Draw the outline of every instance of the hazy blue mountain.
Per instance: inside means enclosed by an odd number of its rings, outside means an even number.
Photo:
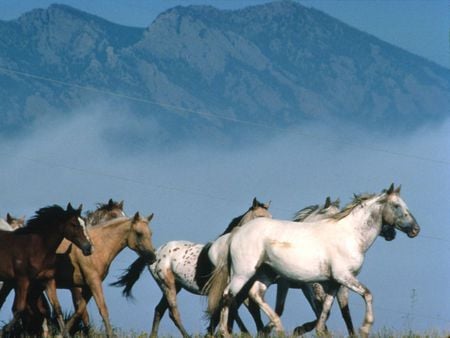
[[[163,13],[147,28],[135,28],[118,25],[67,6],[53,5],[46,9],[36,9],[12,21],[0,21],[0,67],[38,75],[43,78],[34,78],[0,70],[0,130],[20,130],[42,116],[64,116],[97,100],[114,100],[116,109],[130,109],[137,119],[156,121],[162,128],[162,138],[207,135],[228,137],[236,133],[236,124],[192,111],[216,114],[230,118],[279,127],[300,126],[306,121],[316,121],[324,123],[349,122],[363,128],[386,130],[406,130],[445,119],[450,113],[450,70],[380,40],[345,24],[319,11],[288,1],[281,1],[234,11],[219,10],[208,6],[176,7]],[[67,86],[64,82],[164,104],[135,101],[80,87]],[[41,79],[54,79],[64,83]]]

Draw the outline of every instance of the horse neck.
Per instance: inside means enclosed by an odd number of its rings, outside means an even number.
[[[128,237],[131,227],[131,220],[125,217],[121,217],[105,223],[105,224],[90,229],[91,236],[94,240],[95,252],[98,257],[102,257],[103,263],[108,266],[112,261],[127,245]]]
[[[39,236],[45,244],[45,247],[48,253],[56,255],[56,251],[57,249],[64,239],[63,233],[60,225],[53,227],[47,227],[47,230],[39,233],[34,233]]]
[[[347,221],[346,223],[355,237],[356,240],[359,244],[362,251],[365,252],[369,249],[380,233],[382,225],[382,217],[381,213],[382,209],[382,205],[378,201],[379,196],[370,200],[363,202],[363,204],[355,207],[355,209],[346,217]]]

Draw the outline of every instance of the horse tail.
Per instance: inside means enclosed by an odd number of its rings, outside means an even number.
[[[238,228],[235,228],[228,237],[226,243],[226,253],[220,256],[220,258],[208,281],[206,283],[203,289],[203,294],[207,295],[208,299],[208,304],[206,312],[210,318],[214,316],[220,308],[221,302],[225,289],[228,285],[230,273],[230,265],[231,261],[230,256],[230,248],[231,240],[236,229]]]
[[[125,271],[119,278],[117,281],[110,284],[112,286],[120,287],[124,287],[122,294],[127,298],[133,298],[132,291],[133,286],[139,278],[148,262],[145,257],[138,257]]]

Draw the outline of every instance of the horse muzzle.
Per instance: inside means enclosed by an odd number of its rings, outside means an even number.
[[[82,252],[84,256],[89,256],[93,253],[94,249],[94,247],[89,243],[82,245],[81,248]]]
[[[413,238],[417,236],[418,235],[420,231],[420,227],[416,224],[412,226],[411,227],[407,233],[407,235],[409,238]]]

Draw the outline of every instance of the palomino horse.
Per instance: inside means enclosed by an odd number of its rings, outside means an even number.
[[[80,251],[69,242],[65,242],[58,248],[59,252],[66,252],[57,256],[56,271],[55,279],[57,288],[71,289],[80,288],[78,292],[81,297],[77,302],[75,312],[66,324],[64,334],[66,335],[85,312],[88,301],[93,296],[104,323],[106,332],[110,338],[113,334],[108,311],[103,294],[102,281],[106,278],[111,262],[126,246],[135,251],[149,263],[155,262],[155,252],[152,242],[152,234],[148,224],[154,215],[143,218],[137,212],[132,218],[124,217],[117,218],[88,229],[91,239],[96,249],[88,260]],[[56,301],[56,288],[49,285],[47,292],[50,302],[54,306],[55,312],[62,312],[54,305]]]
[[[197,295],[205,295],[204,288],[205,284],[214,268],[216,262],[214,257],[218,256],[222,246],[218,245],[213,249],[214,243],[224,238],[228,238],[230,232],[235,228],[240,226],[253,219],[260,217],[272,217],[268,211],[269,205],[258,202],[255,197],[250,208],[242,215],[233,219],[227,228],[218,239],[214,242],[206,244],[198,244],[186,241],[172,241],[165,244],[158,249],[156,254],[157,258],[155,263],[149,266],[149,270],[163,293],[162,298],[155,308],[154,318],[152,327],[151,336],[156,338],[160,321],[168,307],[169,309],[170,317],[183,336],[187,337],[189,336],[181,321],[176,299],[176,295],[181,289],[185,289],[190,292]],[[112,285],[119,286],[125,286],[124,293],[126,296],[130,296],[132,287],[137,280],[144,267],[139,261],[135,261],[125,274],[116,282]],[[223,256],[227,253],[222,251]],[[210,255],[212,249],[214,253]]]
[[[35,216],[27,222],[25,227],[12,231],[0,231],[0,275],[0,279],[5,283],[1,291],[0,300],[0,309],[3,304],[9,291],[14,287],[15,293],[13,308],[13,320],[4,328],[5,332],[9,331],[22,316],[27,305],[28,298],[30,298],[30,304],[38,304],[37,300],[42,292],[43,286],[47,281],[53,278],[55,271],[56,249],[65,237],[81,249],[84,255],[90,255],[92,251],[92,246],[86,231],[84,223],[80,216],[82,207],[74,210],[69,202],[66,210],[57,205],[43,208],[37,211]]]
[[[120,217],[127,217],[123,210],[124,205],[123,201],[119,202],[109,199],[108,203],[97,203],[97,208],[93,211],[87,211],[85,214],[86,225],[89,227]],[[63,332],[65,326],[60,304],[57,298],[53,298],[53,304],[55,309],[55,313],[61,332]],[[72,298],[75,309],[76,308],[76,304],[82,299],[81,288],[75,287],[70,290],[72,294]],[[87,308],[82,317],[85,327],[88,328],[89,324],[89,318]],[[62,254],[64,255],[67,245],[65,241],[60,244],[61,250],[58,247],[57,255]],[[43,333],[45,336],[48,332],[48,327],[47,323],[49,318],[50,311],[48,311],[48,317],[43,326]]]
[[[367,287],[360,283],[356,277],[362,266],[365,254],[382,230],[382,224],[388,225],[406,233],[411,238],[418,235],[420,228],[404,202],[400,197],[400,190],[391,185],[388,190],[361,201],[350,204],[341,211],[330,218],[315,222],[303,223],[301,227],[295,222],[266,219],[256,219],[244,225],[232,235],[229,246],[230,264],[233,274],[223,294],[223,304],[221,311],[220,330],[222,334],[229,336],[227,324],[230,307],[241,290],[257,272],[259,266],[266,263],[279,275],[294,281],[306,282],[329,281],[322,312],[316,325],[316,329],[319,334],[324,333],[326,320],[338,288],[342,285],[362,296],[366,304],[366,309],[363,324],[360,330],[361,336],[368,337],[373,323],[372,295]],[[279,317],[263,299],[265,290],[257,290],[251,286],[249,295],[269,317],[277,332],[283,332],[283,327]]]

